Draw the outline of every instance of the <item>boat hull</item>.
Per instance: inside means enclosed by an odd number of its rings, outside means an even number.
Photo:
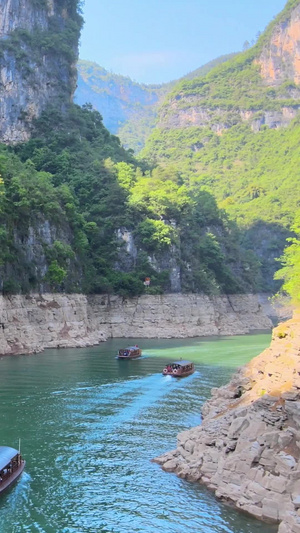
[[[25,467],[26,462],[22,459],[21,463],[17,469],[6,479],[2,480],[2,482],[0,482],[0,494],[1,494],[8,489],[11,485],[15,483],[21,475]]]
[[[163,372],[163,375],[168,376],[168,375],[174,377],[178,378],[183,377],[189,376],[189,375],[193,374],[195,370],[194,369],[191,371],[181,373],[177,373],[175,374],[172,372],[166,372],[168,373]]]
[[[140,355],[142,354],[137,354],[139,355],[126,356],[118,355],[118,359],[136,359],[142,356]]]
[[[180,361],[176,361],[170,364],[166,365],[164,369],[163,370],[163,375],[168,375],[172,377],[186,377],[194,373],[195,371],[195,367],[193,362],[188,360],[185,360],[181,359]]]
[[[136,348],[131,348],[123,349],[119,350],[118,356],[117,354],[118,359],[135,359],[141,357],[142,353],[141,348],[140,350],[137,346]]]

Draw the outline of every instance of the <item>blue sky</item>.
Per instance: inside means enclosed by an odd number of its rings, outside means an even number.
[[[80,57],[96,62],[103,67],[116,73],[129,76],[135,81],[147,83],[161,83],[176,79],[221,55],[241,50],[245,41],[250,41],[256,37],[258,31],[263,31],[266,26],[284,7],[286,0],[105,0],[86,0],[83,8],[85,23],[81,38]]]

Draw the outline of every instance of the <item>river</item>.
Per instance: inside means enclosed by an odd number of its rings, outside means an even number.
[[[0,358],[0,385],[1,405],[0,420],[1,444],[17,447],[20,436],[23,456],[26,460],[26,468],[19,482],[0,498],[0,533],[155,533],[273,533],[277,529],[248,517],[221,503],[202,486],[190,483],[162,471],[151,459],[176,447],[176,433],[201,423],[200,409],[204,401],[209,397],[211,388],[226,383],[236,367],[241,366],[264,349],[270,343],[270,334],[259,334],[245,336],[175,340],[139,340],[144,355],[140,359],[127,361],[115,359],[118,348],[131,344],[132,340],[110,340],[97,347],[82,349],[48,350],[43,353],[29,356],[8,356]],[[165,364],[181,357],[193,360],[197,371],[191,376],[181,379],[162,376],[161,371]]]

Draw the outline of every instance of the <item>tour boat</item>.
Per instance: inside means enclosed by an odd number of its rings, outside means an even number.
[[[7,489],[10,485],[16,481],[22,473],[24,469],[25,465],[25,460],[23,460],[21,455],[19,451],[13,448],[6,446],[0,446],[0,493]]]
[[[129,347],[128,347],[124,349],[120,349],[118,353],[118,358],[121,359],[135,359],[141,356],[142,354],[142,352],[138,345],[133,346]]]
[[[194,365],[195,364],[190,361],[184,360],[179,360],[181,361],[176,361],[170,364],[167,364],[163,370],[163,375],[169,375],[175,377],[184,377],[194,373],[195,370]]]

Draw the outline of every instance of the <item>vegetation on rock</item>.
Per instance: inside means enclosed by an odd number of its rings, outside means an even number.
[[[263,80],[257,59],[268,44],[273,31],[282,23],[288,24],[291,17],[292,10],[300,2],[289,1],[283,11],[259,39],[255,46],[210,71],[206,77],[182,82],[175,86],[160,108],[158,126],[153,132],[140,156],[153,165],[161,164],[164,168],[175,165],[182,175],[184,183],[204,188],[217,198],[218,206],[226,211],[231,219],[237,222],[244,235],[244,243],[258,254],[262,264],[265,290],[274,290],[273,275],[278,266],[274,259],[282,253],[296,211],[300,204],[299,174],[298,163],[300,155],[299,148],[299,126],[300,90],[293,80],[287,79],[271,87]]]
[[[82,105],[89,103],[102,114],[104,124],[111,133],[118,135],[125,148],[133,149],[136,154],[141,150],[154,128],[157,120],[157,107],[175,85],[175,81],[158,85],[150,85],[140,84],[127,77],[109,72],[95,63],[79,59],[78,66],[78,82],[75,97],[78,104]],[[220,57],[187,74],[181,79],[193,79],[206,74],[217,65],[224,62],[236,54],[229,54]]]
[[[280,260],[282,264],[282,268],[276,272],[275,277],[277,279],[282,279],[284,282],[281,290],[290,296],[293,303],[298,307],[300,306],[300,211],[297,216],[294,224],[291,228],[297,236],[287,239],[291,244],[286,248]]]
[[[293,213],[299,204],[295,181],[298,171],[298,118],[287,129],[275,130],[262,125],[255,132],[248,121],[243,122],[241,111],[247,109],[256,113],[252,118],[259,121],[267,109],[274,111],[288,105],[294,109],[298,104],[298,88],[289,82],[271,90],[262,83],[257,66],[253,63],[254,53],[261,45],[259,41],[255,48],[215,68],[204,77],[182,82],[169,98],[178,113],[186,112],[198,102],[206,108],[205,127],[168,127],[170,111],[166,103],[161,109],[161,129],[155,130],[139,162],[121,146],[120,140],[104,128],[101,115],[90,106],[64,105],[64,112],[56,106],[47,108],[32,125],[30,141],[10,148],[1,147],[0,168],[2,182],[0,230],[2,291],[6,293],[45,289],[93,293],[116,293],[127,297],[145,292],[155,294],[167,291],[202,292],[213,294],[266,290],[271,287],[266,280],[273,277],[274,258],[281,254],[281,244],[286,238]],[[62,35],[54,25],[52,34],[55,51],[69,66],[74,61],[72,53],[81,21],[77,3],[61,1],[61,8],[70,8],[70,31]],[[37,31],[35,35],[21,34],[31,47],[51,48],[50,36]],[[217,117],[222,123],[222,132],[215,128]],[[151,278],[150,288],[144,285],[145,276]],[[243,228],[241,232],[233,219]]]
[[[17,292],[49,286],[56,290],[117,293],[126,296],[145,292],[144,277],[151,277],[151,286],[147,291],[151,294],[171,289],[170,271],[176,265],[183,290],[216,294],[224,292],[243,292],[255,288],[259,282],[259,263],[253,254],[240,250],[238,230],[217,207],[214,198],[204,188],[184,185],[182,175],[174,169],[150,169],[138,166],[131,153],[123,149],[118,138],[112,135],[104,128],[99,113],[89,108],[72,105],[64,115],[53,109],[46,110],[35,124],[30,141],[10,148],[1,147],[0,170],[3,180],[1,202],[2,267],[3,292]],[[132,255],[126,251],[124,241],[118,234],[123,228],[132,233],[137,253]],[[41,235],[40,228],[48,225],[51,236]],[[31,241],[40,250],[29,253]]]

